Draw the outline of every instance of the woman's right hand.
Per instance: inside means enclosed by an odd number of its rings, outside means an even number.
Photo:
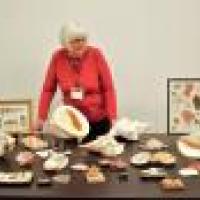
[[[34,125],[34,130],[37,131],[42,131],[43,130],[44,122],[43,120],[39,119],[37,120],[36,121]]]

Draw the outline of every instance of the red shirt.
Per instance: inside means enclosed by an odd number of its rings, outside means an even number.
[[[107,116],[111,121],[116,118],[117,111],[116,104],[116,96],[110,71],[109,67],[104,57],[98,49],[93,47],[89,47],[84,55],[78,62],[78,66],[72,66],[72,62],[71,62],[66,49],[62,48],[56,51],[53,55],[50,63],[48,69],[41,94],[39,102],[39,109],[38,111],[39,119],[43,120],[47,119],[49,107],[53,97],[58,87],[59,87],[63,94],[63,98],[64,104],[73,106],[77,108],[86,115],[90,122],[97,122]],[[71,99],[70,94],[70,89],[76,86],[77,81],[84,90],[85,96],[82,100],[77,100]]]

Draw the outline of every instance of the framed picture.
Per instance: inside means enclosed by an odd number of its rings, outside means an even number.
[[[28,100],[0,100],[0,130],[2,130],[6,132],[25,132],[30,131],[31,121],[32,121],[31,118],[32,115],[31,110],[32,105],[31,100],[27,99]]]
[[[167,83],[167,132],[170,134],[191,134],[200,131],[200,78],[168,78]]]

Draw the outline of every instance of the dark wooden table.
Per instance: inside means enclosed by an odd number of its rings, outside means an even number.
[[[44,198],[48,199],[53,198],[59,199],[60,198],[112,198],[118,197],[129,198],[190,198],[196,198],[200,197],[200,177],[186,178],[184,180],[186,184],[186,189],[182,191],[177,191],[169,192],[163,191],[157,181],[153,180],[146,181],[139,178],[138,173],[138,169],[131,166],[128,168],[129,177],[128,181],[120,182],[118,177],[120,173],[116,172],[110,172],[109,170],[105,170],[106,177],[107,181],[103,184],[91,185],[87,184],[85,180],[84,174],[80,172],[71,172],[68,168],[64,172],[71,173],[72,179],[70,183],[66,185],[53,184],[49,186],[38,186],[36,183],[37,176],[39,176],[43,174],[41,161],[38,159],[33,168],[35,172],[35,178],[32,184],[28,186],[0,186],[0,198],[6,197],[15,198],[36,198],[34,199],[41,198],[40,199]],[[190,161],[180,156],[180,155],[176,150],[175,142],[178,138],[176,136],[156,135],[151,135],[143,135],[141,139],[152,137],[160,138],[164,142],[170,145],[169,151],[173,153],[178,156],[178,161],[177,165],[173,168],[168,169],[169,173],[173,174],[177,174],[177,170],[182,166],[184,166]],[[89,163],[96,163],[99,157],[96,155],[89,154],[81,149],[75,147],[77,146],[72,143],[67,142],[65,145],[69,148],[73,149],[73,155],[70,156],[70,164],[82,161]],[[128,160],[132,154],[139,151],[138,146],[139,142],[128,142],[126,145],[126,152],[121,156]],[[7,160],[1,163],[0,167],[4,169],[13,170],[17,171],[18,167],[17,164],[12,160],[15,158],[11,155]],[[18,147],[15,151],[15,153],[21,149],[19,144]]]

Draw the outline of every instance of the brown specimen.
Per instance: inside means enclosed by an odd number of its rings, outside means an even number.
[[[185,87],[184,92],[183,92],[186,97],[189,98],[193,89],[194,89],[194,85],[192,84],[187,84]]]
[[[200,96],[196,95],[195,95],[192,101],[193,101],[194,106],[196,110],[200,110]]]
[[[73,111],[69,110],[68,111],[67,110],[68,114],[70,117],[74,127],[79,131],[83,130],[82,129],[82,125],[80,121]]]
[[[192,122],[191,121],[195,119],[195,115],[192,111],[188,110],[184,110],[181,112],[181,116],[182,118],[184,123],[188,124]]]

